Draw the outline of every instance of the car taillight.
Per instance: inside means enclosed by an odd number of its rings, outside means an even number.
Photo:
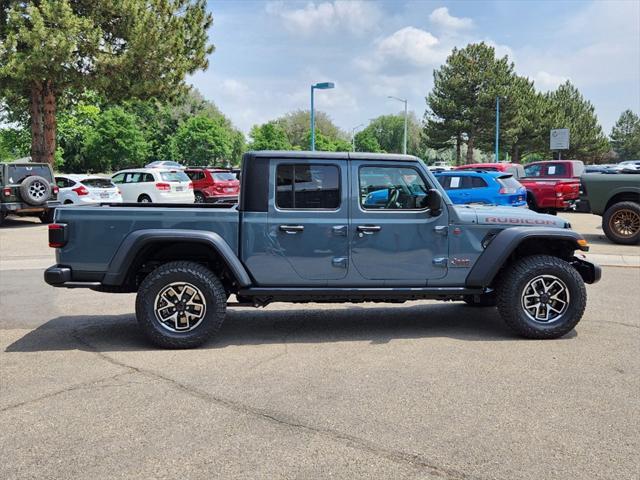
[[[60,248],[65,246],[67,242],[67,235],[66,224],[59,224],[55,223],[48,226],[49,247],[54,248]]]
[[[193,184],[194,183],[190,182],[188,184],[188,189],[193,190],[194,186],[193,188]]]
[[[155,184],[157,189],[161,191],[170,191],[171,189],[171,187],[169,183],[165,183],[159,182]]]
[[[89,193],[89,192],[85,187],[81,185],[81,186],[74,188],[71,190],[77,193],[77,195],[81,196],[88,195]]]
[[[516,193],[516,189],[514,188],[503,187],[499,189],[499,194],[514,194]]]
[[[56,195],[59,193],[59,189],[58,186],[54,185],[52,187],[52,193]]]
[[[3,195],[6,197],[8,197],[12,195],[12,191],[11,187],[4,187],[3,190]]]

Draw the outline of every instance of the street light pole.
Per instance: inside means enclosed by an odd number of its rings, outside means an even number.
[[[407,136],[408,118],[407,99],[403,99],[398,97],[392,96],[388,96],[388,98],[394,99],[404,103],[404,125],[403,148],[403,154],[407,154]]]
[[[310,98],[311,102],[310,117],[311,139],[311,143],[310,147],[311,151],[315,151],[315,123],[314,100],[314,89],[331,89],[335,87],[335,84],[332,82],[322,82],[311,85],[311,94]]]
[[[365,125],[363,124],[359,124],[351,129],[352,135],[352,148],[354,152],[356,151],[355,144],[355,131],[359,128]]]
[[[500,98],[498,95],[496,98],[496,124],[495,147],[495,160],[494,158],[495,163],[499,163],[499,139],[500,117]]]

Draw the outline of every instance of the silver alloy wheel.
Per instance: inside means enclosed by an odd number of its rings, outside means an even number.
[[[39,181],[34,181],[29,187],[29,195],[35,200],[40,200],[45,196],[47,188],[43,183]]]
[[[197,287],[190,283],[184,282],[175,282],[165,286],[156,296],[154,303],[154,309],[155,317],[163,328],[175,333],[183,333],[188,332],[194,329],[201,323],[205,316],[206,312],[206,300],[201,290]]]
[[[567,311],[570,301],[570,296],[568,287],[562,280],[553,275],[540,275],[529,281],[523,290],[521,301],[522,307],[529,318],[535,322],[548,324],[557,321]]]

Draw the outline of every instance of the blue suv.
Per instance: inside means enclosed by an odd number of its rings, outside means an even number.
[[[446,191],[453,203],[458,204],[480,203],[485,204],[511,206],[517,207],[526,205],[526,189],[511,175],[503,172],[483,171],[446,171],[435,173],[436,178]]]

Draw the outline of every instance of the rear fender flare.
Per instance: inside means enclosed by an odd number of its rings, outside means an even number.
[[[575,250],[588,250],[588,247],[581,247],[577,240],[585,240],[579,233],[568,229],[541,227],[543,228],[529,227],[512,227],[503,230],[495,237],[479,257],[466,278],[466,287],[471,288],[487,287],[491,285],[496,275],[519,245],[525,240],[534,239],[544,239],[545,243],[551,242],[566,241],[570,242],[575,246]]]
[[[102,282],[105,285],[121,285],[125,282],[131,266],[142,249],[147,246],[154,243],[172,241],[184,243],[189,242],[204,244],[214,249],[226,264],[235,280],[240,287],[250,286],[252,282],[248,273],[233,250],[221,236],[214,232],[187,230],[148,229],[150,230],[139,230],[131,233],[124,239],[110,263]]]

